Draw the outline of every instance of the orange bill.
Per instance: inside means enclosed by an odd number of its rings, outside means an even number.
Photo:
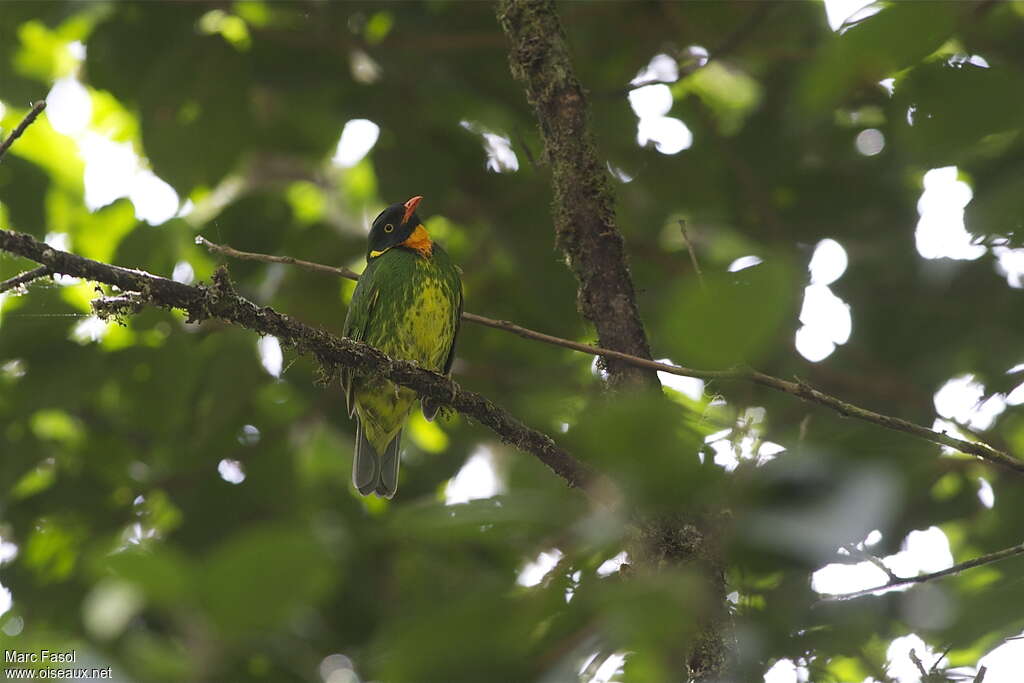
[[[403,224],[408,222],[410,218],[423,198],[422,196],[415,196],[411,198],[404,204],[405,208],[403,219]]]

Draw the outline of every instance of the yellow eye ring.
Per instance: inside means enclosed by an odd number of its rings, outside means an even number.
[[[394,229],[394,225],[389,223],[384,226],[384,231],[387,233],[391,233]]]

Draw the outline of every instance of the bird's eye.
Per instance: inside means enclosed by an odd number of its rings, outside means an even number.
[[[384,226],[384,231],[387,233],[391,233],[394,229],[394,225],[389,223]]]

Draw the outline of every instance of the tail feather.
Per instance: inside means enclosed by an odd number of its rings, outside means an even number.
[[[356,418],[357,427],[355,452],[353,462],[353,482],[358,491],[364,496],[374,492],[377,487],[379,461],[376,451],[367,439],[360,420]]]
[[[392,498],[397,490],[400,459],[401,429],[395,436],[384,451],[383,455],[378,456],[376,448],[367,440],[361,421],[357,418],[356,444],[353,462],[353,484],[363,496],[374,494],[386,498]]]
[[[377,495],[389,499],[393,497],[397,490],[400,459],[400,447],[403,430],[399,430],[387,447],[378,462],[379,466],[376,488]]]

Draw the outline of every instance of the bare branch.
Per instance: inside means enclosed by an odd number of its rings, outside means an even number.
[[[938,668],[941,663],[945,660],[948,654],[952,649],[953,645],[947,645],[940,655],[936,658],[929,670],[929,675],[934,675],[938,672]]]
[[[909,657],[914,664],[923,678],[927,678],[929,674],[925,668],[922,662],[914,649],[912,648],[909,653]]]
[[[890,581],[899,581],[899,577],[886,565],[882,559],[855,546],[855,544],[849,544],[842,546],[850,555],[860,560],[869,562],[884,572]]]
[[[34,104],[30,111],[8,137],[0,145],[0,161],[2,159],[15,140],[17,140],[46,107],[46,100],[40,100]]]
[[[46,266],[39,267],[22,273],[14,277],[8,279],[0,283],[0,293],[19,287],[39,278],[49,275],[52,271]]]
[[[831,409],[846,417],[851,417],[895,431],[902,432],[985,460],[1024,475],[1024,462],[981,441],[967,441],[897,418],[870,411],[815,389],[802,380],[788,381],[747,368],[737,368],[725,370],[700,370],[660,362],[535,331],[505,320],[497,320],[464,311],[463,320],[512,333],[524,338],[574,350],[591,355],[610,357],[632,365],[670,374],[712,381],[748,381]],[[216,245],[203,238],[196,238],[200,243],[217,252],[257,261],[290,263],[313,271],[357,279],[357,275],[351,271],[285,257],[279,257],[240,251],[221,245]],[[802,435],[807,430],[802,426]]]
[[[947,446],[965,454],[970,454],[1013,471],[1024,474],[1024,461],[996,449],[982,442],[971,442],[950,436],[902,419],[881,414],[852,404],[818,390],[799,379],[795,382],[783,380],[754,370],[740,369],[725,372],[731,375],[728,379],[747,379],[757,384],[778,390],[829,408],[846,417],[851,417],[875,424],[893,430],[909,434],[939,445]]]
[[[685,245],[689,254],[691,262],[698,280],[700,288],[704,290],[704,283],[703,276],[694,247],[690,241],[686,229],[686,224],[684,220],[679,220],[680,231]]]
[[[195,242],[200,245],[204,246],[210,251],[241,260],[248,260],[272,263],[278,263],[298,266],[311,271],[335,275],[358,281],[359,275],[345,267],[334,267],[302,260],[287,256],[278,256],[241,251],[226,245],[220,245],[212,242],[201,236],[197,236]]]
[[[320,363],[331,368],[342,365],[364,373],[377,374],[448,406],[491,429],[506,443],[534,455],[572,486],[581,487],[592,478],[592,471],[556,444],[550,436],[529,427],[482,395],[462,389],[450,379],[409,362],[393,359],[370,346],[347,338],[339,338],[266,307],[259,307],[235,293],[224,268],[214,273],[214,286],[190,286],[144,272],[103,263],[52,248],[29,235],[0,230],[0,248],[43,264],[53,271],[115,286],[130,295],[102,299],[95,310],[104,315],[127,313],[142,305],[183,309],[192,322],[217,319],[236,324],[261,334],[272,335],[301,352],[314,355]]]
[[[604,163],[599,160],[589,127],[586,95],[575,73],[565,36],[553,0],[501,0],[496,16],[511,44],[509,58],[512,75],[526,86],[528,100],[535,110],[545,147],[545,161],[551,165],[554,195],[553,208],[557,247],[562,251],[577,281],[577,302],[580,313],[595,326],[600,346],[651,359],[649,342],[639,314],[622,236],[616,225],[613,194]],[[656,373],[647,368],[605,355],[603,359],[612,385],[631,384],[657,387],[659,383]]]
[[[912,577],[895,577],[891,579],[884,585],[843,594],[838,594],[822,597],[819,601],[820,603],[827,602],[842,601],[901,586],[922,583],[956,574],[966,570],[1001,561],[1024,553],[1024,543],[998,551],[977,557],[942,570]]]
[[[984,680],[987,673],[987,667],[981,666],[978,671],[976,676],[973,680],[973,683],[983,683]]]

